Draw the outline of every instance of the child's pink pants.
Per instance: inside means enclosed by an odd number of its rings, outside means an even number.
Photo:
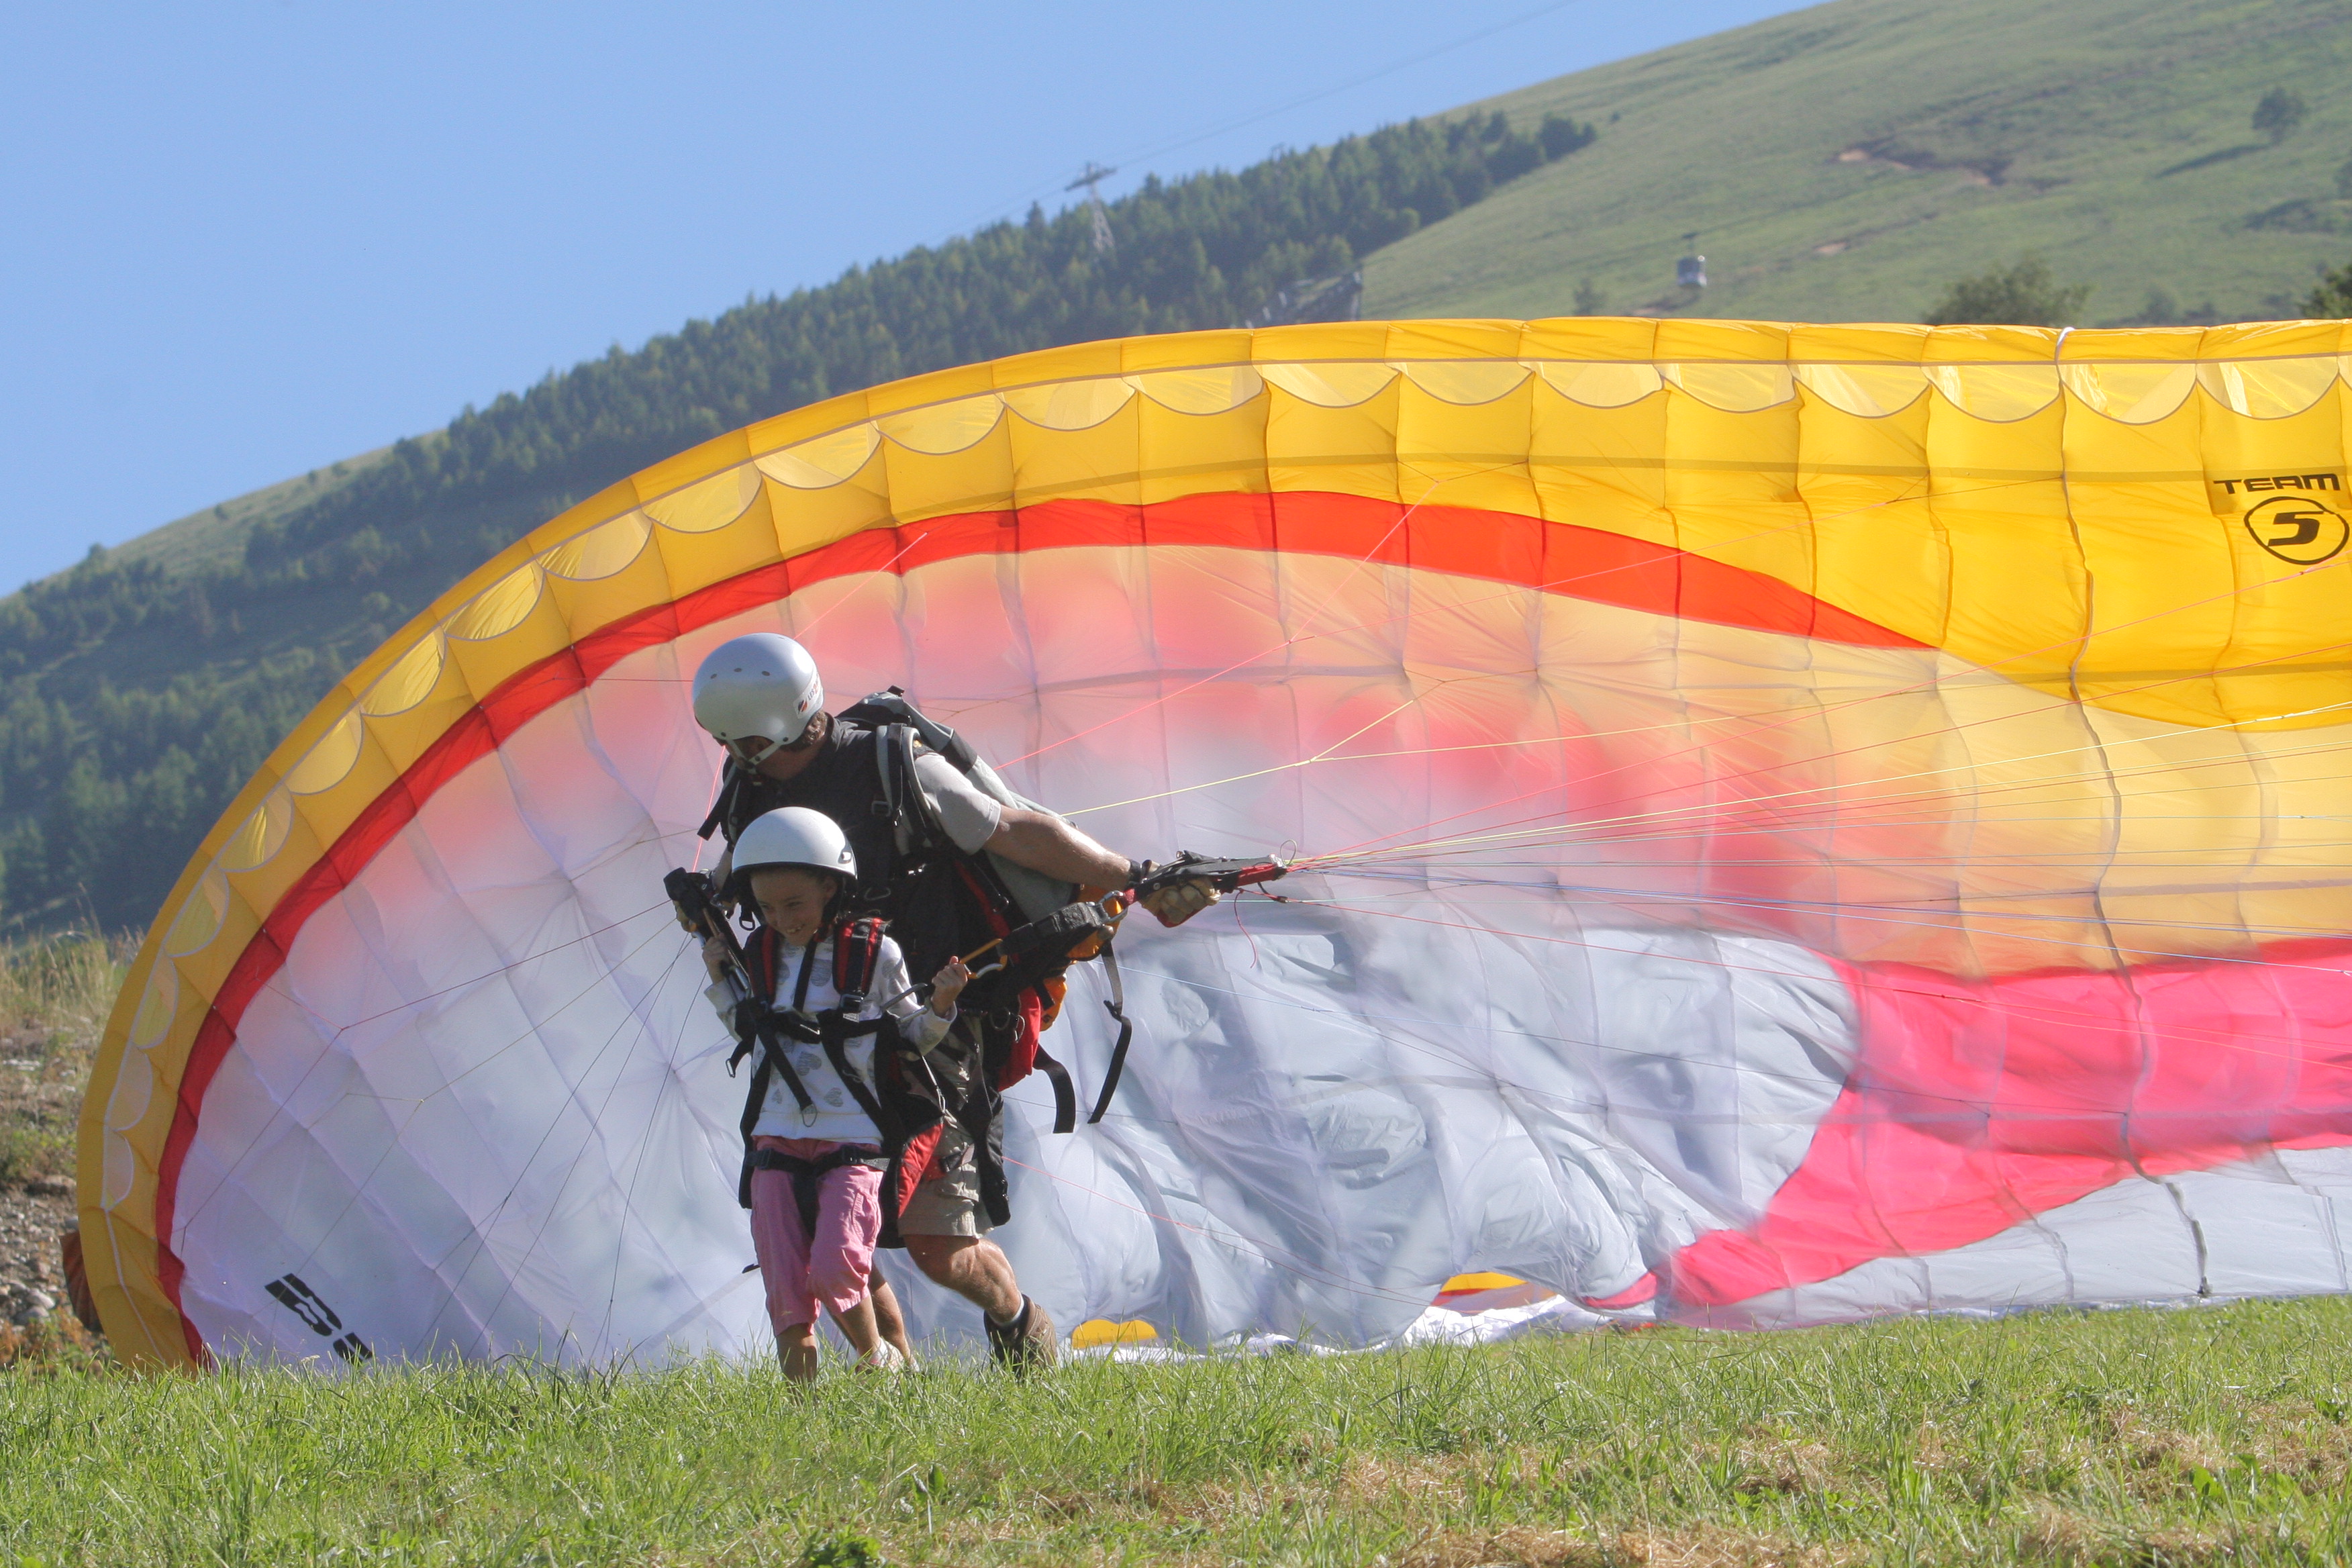
[[[790,1173],[773,1170],[754,1171],[751,1181],[751,1231],[772,1328],[780,1338],[788,1329],[815,1322],[820,1307],[840,1313],[855,1307],[866,1295],[881,1225],[880,1171],[848,1163],[821,1175],[814,1244],[804,1235]],[[753,1139],[754,1147],[812,1162],[843,1146],[832,1141],[761,1137]]]

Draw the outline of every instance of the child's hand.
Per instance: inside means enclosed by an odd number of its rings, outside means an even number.
[[[702,954],[707,969],[714,982],[727,978],[730,972],[729,962],[730,955],[726,945],[718,936],[706,937],[702,949]]]
[[[930,1008],[938,1016],[952,1016],[958,998],[971,978],[971,973],[961,957],[950,957],[934,977]]]

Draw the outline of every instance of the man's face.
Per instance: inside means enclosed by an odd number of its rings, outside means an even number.
[[[829,728],[829,715],[820,711],[812,718],[807,727],[796,741],[770,752],[756,766],[758,773],[778,782],[788,782],[812,764],[822,747]],[[756,752],[764,742],[730,743],[729,750],[740,758],[746,751]]]

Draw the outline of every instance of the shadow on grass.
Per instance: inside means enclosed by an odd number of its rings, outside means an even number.
[[[2154,177],[2163,178],[2268,150],[2271,142],[2240,144],[2221,149],[2182,162],[2158,172]]]

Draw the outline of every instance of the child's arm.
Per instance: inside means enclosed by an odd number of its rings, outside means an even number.
[[[736,1007],[742,998],[741,987],[727,965],[725,950],[715,936],[705,940],[702,955],[712,981],[703,993],[720,1018],[731,1030],[734,1026]]]
[[[898,1024],[901,1036],[921,1051],[929,1052],[945,1038],[957,1016],[956,1001],[971,975],[960,959],[951,958],[934,979],[930,1004],[925,1006],[912,993],[902,956],[893,943],[885,952],[877,973],[876,988],[895,996],[887,1009]]]

